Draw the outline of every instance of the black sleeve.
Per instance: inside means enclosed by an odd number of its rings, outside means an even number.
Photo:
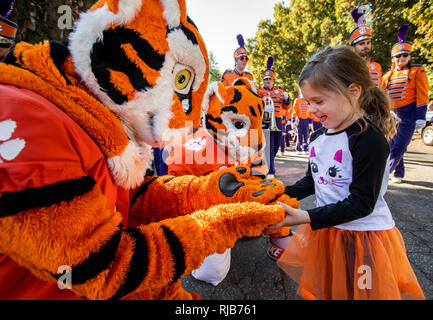
[[[300,180],[295,183],[294,185],[285,187],[285,194],[286,194],[293,198],[298,198],[296,199],[301,200],[315,193],[314,182],[313,178],[311,173],[310,164],[308,164],[308,169],[305,176]]]
[[[352,182],[349,187],[350,193],[348,197],[341,201],[313,209],[307,210],[311,220],[311,226],[313,230],[337,225],[361,218],[367,216],[373,211],[381,189],[384,173],[389,152],[389,146],[384,136],[374,127],[369,123],[367,131],[362,134],[353,136],[349,140],[349,146],[353,159],[353,171]]]

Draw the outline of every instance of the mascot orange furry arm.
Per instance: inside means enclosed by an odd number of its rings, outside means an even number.
[[[132,298],[159,299],[187,299],[198,298],[180,288],[180,278],[199,266],[206,256],[233,246],[236,240],[244,236],[259,236],[268,225],[281,221],[284,216],[283,207],[271,204],[284,193],[284,186],[275,180],[264,185],[257,179],[251,179],[251,169],[247,166],[228,168],[203,177],[146,177],[152,146],[159,144],[165,131],[182,130],[186,121],[192,121],[195,128],[199,122],[202,101],[208,81],[208,64],[206,48],[194,24],[187,16],[185,0],[101,0],[79,18],[67,46],[50,40],[39,44],[18,43],[0,66],[0,204],[0,299],[109,299]],[[57,285],[62,265],[70,267],[71,290],[60,290]],[[137,225],[127,224],[129,215],[155,215],[157,222]]]

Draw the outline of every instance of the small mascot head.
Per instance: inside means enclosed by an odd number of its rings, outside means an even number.
[[[195,128],[199,125],[202,98],[206,90],[208,79],[208,58],[204,43],[194,23],[187,17],[185,0],[100,0],[87,12],[81,15],[69,40],[69,47],[76,70],[90,91],[120,119],[130,139],[152,145],[159,145],[163,140],[163,136],[173,129],[183,129],[188,122]]]
[[[203,101],[203,110],[205,114],[203,125],[220,146],[225,147],[231,157],[239,161],[246,161],[248,158],[261,152],[265,144],[262,129],[263,101],[255,92],[255,87],[247,78],[238,78],[231,86],[225,87],[221,82],[213,82],[208,88]]]

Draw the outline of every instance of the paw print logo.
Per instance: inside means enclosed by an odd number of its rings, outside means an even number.
[[[196,137],[198,138],[193,138],[186,142],[184,145],[186,149],[194,151],[199,151],[203,149],[206,144],[206,138],[204,137]]]
[[[6,161],[10,161],[16,158],[20,152],[21,152],[25,145],[25,140],[18,138],[14,139],[10,139],[17,126],[15,121],[11,120],[0,121],[0,163]]]

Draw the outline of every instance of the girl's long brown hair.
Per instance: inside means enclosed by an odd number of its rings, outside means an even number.
[[[348,88],[351,84],[359,84],[362,88],[362,92],[358,102],[360,106],[353,106],[356,112],[366,116],[375,126],[379,128],[388,140],[392,138],[396,132],[395,122],[390,112],[390,103],[387,94],[383,91],[375,86],[371,79],[369,70],[364,60],[350,48],[346,46],[337,46],[335,47],[328,47],[319,51],[314,54],[304,67],[299,77],[298,83],[299,87],[305,81],[315,88],[320,88],[341,94],[351,101]],[[361,132],[366,131],[368,123],[365,120]]]

